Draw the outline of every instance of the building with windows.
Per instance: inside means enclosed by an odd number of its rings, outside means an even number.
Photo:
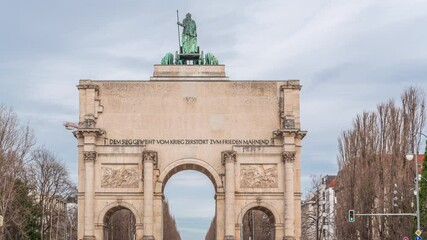
[[[314,186],[313,191],[309,193],[307,198],[302,203],[302,240],[313,240],[317,239],[328,240],[335,240],[335,211],[336,199],[334,189],[336,181],[336,176],[328,175],[321,178]]]

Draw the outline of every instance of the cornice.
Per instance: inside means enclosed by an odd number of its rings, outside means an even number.
[[[92,89],[99,90],[99,86],[95,84],[79,84],[81,85],[76,85],[79,90],[84,89]]]
[[[306,131],[301,131],[300,129],[294,128],[287,128],[285,129],[279,129],[274,131],[273,134],[276,136],[284,136],[288,135],[296,137],[300,137],[298,138],[302,139],[306,136],[308,132]]]

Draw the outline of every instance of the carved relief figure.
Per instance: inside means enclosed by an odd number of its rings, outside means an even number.
[[[241,165],[240,172],[240,184],[242,188],[274,188],[278,187],[277,178],[278,173],[277,172],[277,167],[274,163],[269,165]]]
[[[102,176],[101,187],[120,188],[134,187],[138,187],[138,169],[136,168],[127,168],[115,169],[107,167],[102,167]]]

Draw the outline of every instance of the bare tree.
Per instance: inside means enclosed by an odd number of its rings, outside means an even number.
[[[306,199],[302,204],[302,240],[315,240],[330,239],[325,237],[327,237],[334,234],[335,230],[334,217],[335,213],[334,210],[334,206],[330,206],[327,197],[327,184],[324,180],[322,176],[312,176],[312,180],[309,192]],[[332,179],[336,176],[332,176],[331,179]]]
[[[167,201],[166,199],[163,203],[163,239],[174,240],[181,240],[181,238],[178,230],[177,229],[176,223],[174,218],[170,213],[169,206]]]
[[[56,239],[65,237],[65,228],[67,205],[66,199],[71,195],[75,187],[70,181],[66,167],[53,153],[43,148],[39,148],[33,152],[31,165],[29,169],[29,178],[34,187],[34,192],[40,212],[39,223],[40,221],[40,227],[41,239]]]
[[[216,237],[216,216],[213,217],[215,218],[213,218],[208,231],[205,237],[205,240],[214,240],[218,239]]]
[[[78,206],[76,202],[68,201],[67,210],[67,222],[66,226],[67,228],[66,232],[67,240],[77,240],[78,220]]]
[[[275,235],[275,222],[271,213],[269,215],[265,208],[253,208],[248,210],[242,219],[243,223],[243,239],[246,240],[254,239],[259,240],[270,240],[274,239]]]
[[[133,213],[128,209],[125,208],[123,209],[118,210],[112,214],[109,220],[109,224],[111,232],[112,233],[108,236],[112,236],[108,239],[114,239],[133,240],[136,233],[135,222],[135,217]]]
[[[12,110],[0,105],[0,215],[4,216],[4,225],[1,229],[0,234],[0,238],[15,239],[20,237],[25,238],[27,230],[26,227],[29,212],[20,206],[18,196],[20,192],[18,189],[22,187],[26,183],[22,180],[25,175],[25,166],[29,160],[28,156],[34,143],[34,139],[33,135],[28,127],[21,127],[18,122],[16,114]]]
[[[425,112],[424,93],[419,89],[411,87],[405,90],[401,97],[402,107],[397,106],[393,100],[378,105],[377,111],[364,113],[356,116],[351,129],[343,132],[339,139],[339,153],[338,157],[339,171],[337,178],[336,192],[337,198],[337,213],[336,218],[338,239],[400,239],[412,230],[411,217],[403,216],[392,216],[358,217],[355,223],[349,223],[347,214],[349,209],[353,209],[358,213],[401,213],[414,212],[413,206],[414,198],[412,193],[415,174],[414,166],[403,159],[409,147],[413,148],[419,139],[417,133],[423,129],[425,122]]]

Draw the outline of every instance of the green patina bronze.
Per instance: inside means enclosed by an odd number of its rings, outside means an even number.
[[[170,65],[174,64],[174,58],[173,54],[169,52],[170,53],[164,54],[166,55],[162,58],[161,62],[161,65]]]
[[[180,42],[180,47],[179,51],[176,51],[175,58],[172,53],[168,53],[162,58],[161,63],[163,65],[219,65],[218,61],[214,55],[210,53],[204,54],[202,50],[201,52],[197,43],[197,31],[196,22],[191,18],[191,14],[189,13],[186,14],[186,18],[180,23],[178,16],[178,12],[177,10],[178,37],[179,39],[179,26],[183,27],[182,34],[182,42]]]
[[[208,65],[218,65],[218,61],[214,55],[210,53],[206,53],[205,58],[205,64]]]
[[[197,36],[196,25],[195,21],[191,18],[191,14],[187,13],[185,18],[181,24],[178,20],[177,24],[182,27],[183,27],[182,36],[182,54],[192,54],[197,53]]]

